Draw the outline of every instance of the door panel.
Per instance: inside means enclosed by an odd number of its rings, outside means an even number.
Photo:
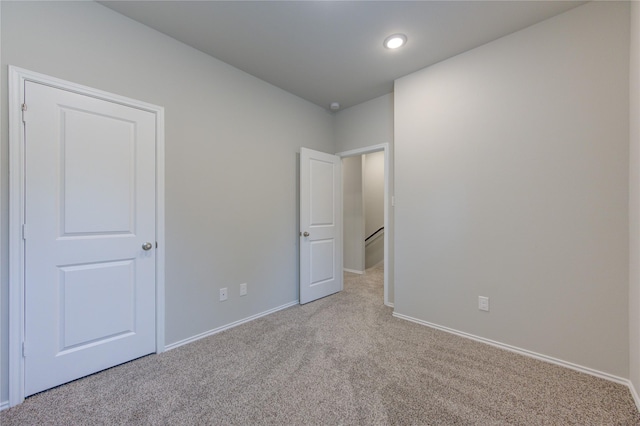
[[[60,286],[58,314],[57,322],[62,326],[59,331],[61,338],[60,351],[75,349],[84,345],[100,343],[108,339],[134,332],[135,292],[134,259],[124,261],[108,262],[60,267]]]
[[[155,139],[155,117],[153,113],[28,81],[25,86],[25,100],[28,106],[25,122],[26,137],[25,216],[25,394],[29,395],[150,353],[155,351]],[[143,250],[142,244],[152,242],[151,250]]]
[[[309,158],[309,164],[310,168],[309,175],[310,201],[311,205],[309,210],[310,216],[310,226],[314,227],[323,226],[335,226],[335,204],[334,200],[335,196],[335,165],[333,161],[324,160],[319,160],[315,158]]]
[[[342,229],[341,160],[336,156],[303,148],[301,149],[300,218],[301,225],[300,238],[300,303],[303,304],[342,290]]]
[[[135,144],[135,123],[94,114],[88,111],[61,109],[63,138],[61,147],[64,158],[61,162],[61,185],[63,201],[64,234],[113,233],[132,233],[134,214],[133,213],[135,188],[134,174]]]
[[[311,241],[310,244],[310,259],[314,260],[310,263],[311,269],[310,274],[311,278],[310,285],[314,286],[335,278],[335,244],[334,239],[325,239],[327,240]]]

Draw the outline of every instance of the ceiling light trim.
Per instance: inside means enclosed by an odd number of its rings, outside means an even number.
[[[388,49],[393,50],[397,49],[405,45],[407,41],[407,35],[400,33],[395,33],[386,37],[383,43],[383,46]]]

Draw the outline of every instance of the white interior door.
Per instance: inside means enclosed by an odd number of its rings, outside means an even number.
[[[25,395],[29,395],[150,353],[155,352],[155,247],[156,243],[155,118],[153,113],[28,81],[24,84],[27,109],[25,115],[25,332]]]
[[[303,304],[342,290],[343,286],[342,271],[342,194],[341,159],[337,156],[307,149],[301,147],[300,186],[300,303]]]

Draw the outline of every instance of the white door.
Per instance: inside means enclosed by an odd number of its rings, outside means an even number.
[[[25,396],[32,394],[150,353],[155,352],[155,155],[155,117],[153,113],[28,81],[25,85],[25,169]]]
[[[300,303],[303,304],[342,290],[343,286],[342,271],[342,228],[341,159],[337,156],[307,149],[301,147],[300,185]]]

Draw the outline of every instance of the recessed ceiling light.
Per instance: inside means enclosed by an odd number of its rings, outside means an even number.
[[[403,34],[397,33],[399,34],[394,34],[389,36],[384,40],[383,44],[386,48],[391,49],[396,49],[402,46],[406,43],[407,39],[407,36]]]

